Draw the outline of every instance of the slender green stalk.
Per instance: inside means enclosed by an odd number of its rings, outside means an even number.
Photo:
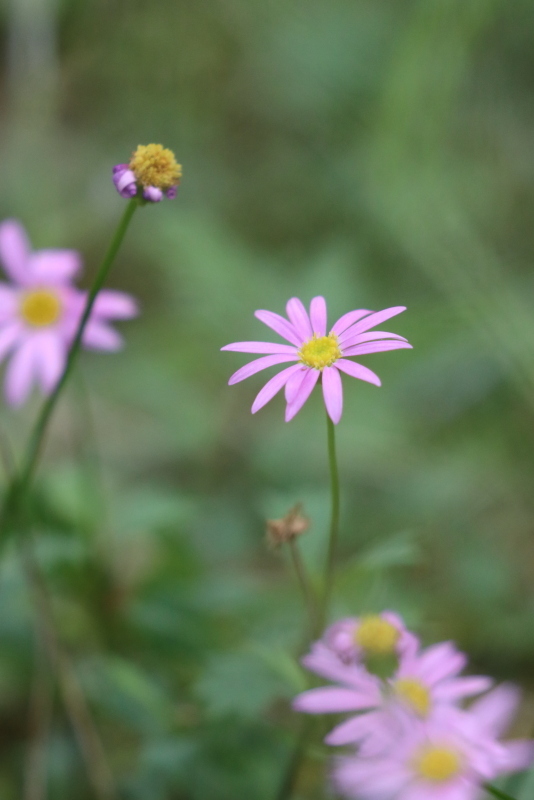
[[[293,793],[302,761],[303,761],[313,730],[315,722],[313,718],[309,717],[303,720],[298,738],[293,751],[291,754],[282,777],[282,780],[276,795],[276,800],[288,800]]]
[[[325,624],[328,612],[328,607],[333,587],[335,562],[339,527],[340,503],[340,490],[338,469],[336,453],[335,427],[327,413],[327,435],[331,496],[331,511],[328,547],[325,568],[323,593],[313,617],[314,628],[313,632],[314,636],[318,636]],[[313,732],[313,720],[305,720],[291,756],[283,776],[276,800],[288,800],[293,792],[300,768]],[[300,574],[299,579],[302,585]]]
[[[490,784],[484,784],[484,788],[487,792],[500,800],[516,800],[512,796],[495,787]]]
[[[29,728],[30,734],[25,761],[24,775],[22,795],[23,800],[46,800],[47,790],[47,754],[51,729],[53,710],[53,690],[48,662],[46,658],[44,637],[37,621],[35,633],[35,674],[30,696],[29,711]]]
[[[18,476],[11,481],[5,496],[0,523],[5,521],[6,513],[20,508],[36,467],[49,422],[62,391],[70,375],[81,347],[83,335],[97,296],[104,284],[124,237],[133,215],[140,202],[136,197],[129,201],[109,247],[98,270],[88,295],[86,304],[73,341],[68,354],[64,370],[53,391],[44,402],[29,439],[27,450]]]
[[[340,499],[340,491],[338,467],[336,453],[335,426],[327,413],[326,417],[327,427],[328,459],[329,463],[331,498],[331,511],[328,546],[324,578],[324,587],[322,601],[318,616],[319,629],[315,634],[319,634],[327,619],[328,609],[334,581],[335,562],[339,529]]]
[[[317,627],[317,617],[316,598],[308,575],[300,554],[299,547],[294,537],[289,540],[289,547],[292,561],[309,619],[310,628],[309,632],[313,636]]]

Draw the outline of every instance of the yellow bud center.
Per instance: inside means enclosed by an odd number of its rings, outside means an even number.
[[[132,155],[129,167],[134,173],[139,184],[143,186],[153,186],[162,190],[166,190],[178,184],[182,175],[182,168],[176,161],[174,153],[158,144],[150,144],[145,146],[140,144]]]
[[[458,753],[446,747],[425,747],[417,756],[414,763],[415,768],[420,776],[430,781],[438,783],[445,782],[459,773],[461,769],[461,759]]]
[[[26,292],[23,296],[20,307],[20,311],[23,318],[26,322],[35,327],[44,327],[54,324],[60,316],[62,311],[62,304],[60,299],[56,293],[50,290],[39,289],[32,291]]]
[[[431,699],[429,691],[420,681],[413,679],[401,679],[395,682],[394,688],[398,696],[404,701],[421,717],[426,717],[430,711],[431,703]]]
[[[394,653],[400,635],[398,630],[390,623],[378,615],[372,615],[363,617],[355,634],[355,642],[369,653],[379,655],[385,655]]]
[[[334,333],[327,336],[318,337],[315,335],[303,344],[299,351],[299,355],[301,362],[310,367],[321,370],[325,367],[330,366],[342,356],[337,337]]]

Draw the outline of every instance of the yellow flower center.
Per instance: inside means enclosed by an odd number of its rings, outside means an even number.
[[[153,186],[166,191],[179,183],[182,175],[182,168],[176,161],[174,153],[158,144],[139,145],[133,154],[129,166],[134,173],[139,184],[143,186]]]
[[[337,337],[334,333],[329,335],[320,337],[314,336],[302,345],[299,351],[299,355],[301,362],[310,367],[321,370],[325,367],[330,366],[342,356]]]
[[[371,615],[363,617],[355,634],[355,642],[369,653],[379,655],[385,655],[394,653],[400,634],[398,630],[389,622],[383,619],[378,615]]]
[[[419,775],[424,778],[433,782],[440,783],[445,782],[459,773],[461,769],[461,759],[458,753],[446,747],[432,747],[430,746],[423,749],[417,756],[414,763],[415,768]]]
[[[54,324],[60,316],[62,311],[62,304],[60,299],[56,293],[50,290],[39,289],[32,291],[26,292],[23,296],[20,307],[20,311],[22,316],[26,322],[35,327],[44,327]]]
[[[397,694],[421,717],[426,717],[430,711],[431,701],[429,690],[419,681],[414,679],[401,679],[396,681],[394,687]]]

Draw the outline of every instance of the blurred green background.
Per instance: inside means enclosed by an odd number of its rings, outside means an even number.
[[[22,219],[36,247],[75,247],[84,253],[87,286],[124,207],[110,180],[110,170],[140,143],[160,142],[174,150],[185,171],[178,199],[138,211],[108,285],[139,296],[143,315],[122,327],[128,346],[118,355],[85,353],[54,421],[36,487],[41,515],[38,556],[53,596],[57,623],[90,702],[122,795],[126,800],[273,800],[300,721],[286,703],[306,682],[294,659],[304,622],[301,603],[283,555],[267,551],[264,524],[301,500],[313,524],[302,544],[308,567],[316,576],[323,556],[328,513],[324,410],[318,393],[291,424],[284,424],[281,396],[254,417],[248,411],[266,373],[229,388],[226,379],[249,357],[218,350],[229,341],[272,337],[252,313],[262,307],[282,313],[288,297],[327,296],[331,322],[350,309],[405,304],[409,311],[384,326],[408,337],[415,349],[361,358],[382,377],[382,389],[345,378],[345,412],[337,431],[342,481],[342,550],[334,616],[392,607],[401,612],[427,642],[453,638],[471,654],[473,668],[523,684],[527,696],[516,731],[531,735],[534,723],[534,492],[534,281],[532,267],[534,248],[534,4],[529,0],[196,0],[3,0],[0,13],[1,53],[0,214]],[[51,707],[47,751],[47,799],[93,797],[63,706],[35,643],[34,617],[15,547],[6,543],[0,569],[0,798],[21,799],[32,738],[32,696],[43,691]],[[36,396],[22,411],[0,410],[0,426],[19,455],[40,402]],[[326,797],[320,768],[310,761],[302,772],[296,797]],[[519,800],[532,800],[534,776],[512,785]]]

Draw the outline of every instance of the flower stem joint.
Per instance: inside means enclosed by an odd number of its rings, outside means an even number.
[[[182,166],[177,163],[173,152],[159,144],[139,145],[133,153],[129,163],[119,164],[113,168],[113,182],[120,195],[127,199],[138,197],[141,202],[158,202],[165,198],[174,200],[182,175]]]

